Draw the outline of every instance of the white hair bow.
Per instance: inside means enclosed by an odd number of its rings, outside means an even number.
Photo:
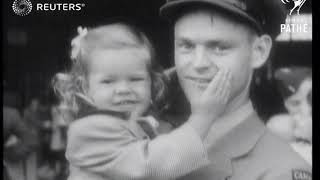
[[[80,52],[81,48],[81,42],[82,38],[83,38],[87,35],[88,31],[87,28],[83,28],[80,26],[77,28],[78,34],[71,42],[72,49],[71,54],[71,59],[74,60],[76,59]]]

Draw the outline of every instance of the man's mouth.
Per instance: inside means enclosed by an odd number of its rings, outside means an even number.
[[[118,101],[114,103],[116,106],[127,106],[134,105],[138,103],[138,101],[134,100],[120,100],[122,101]]]

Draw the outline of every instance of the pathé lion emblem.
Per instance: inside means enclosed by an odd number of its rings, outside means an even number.
[[[291,15],[296,8],[298,8],[297,11],[298,16],[300,11],[300,10],[303,5],[304,4],[306,0],[281,0],[282,3],[286,4],[290,2],[291,1],[295,2],[294,3],[294,7],[290,10],[290,14],[288,15]]]

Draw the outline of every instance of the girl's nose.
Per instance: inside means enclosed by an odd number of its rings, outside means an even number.
[[[131,93],[131,88],[128,82],[124,81],[122,81],[118,83],[115,89],[115,93],[118,95],[127,95]]]

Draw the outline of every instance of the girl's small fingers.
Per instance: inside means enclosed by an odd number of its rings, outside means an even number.
[[[226,98],[227,100],[230,92],[230,84],[231,84],[228,78],[229,77],[226,77],[223,83],[220,88],[220,92],[218,92],[221,96],[221,98],[225,100]]]
[[[225,73],[222,77],[221,79],[221,83],[219,85],[221,91],[224,92],[229,88],[230,88],[230,71],[225,71]]]
[[[221,71],[219,70],[211,81],[208,86],[204,92],[204,95],[209,95],[215,92],[217,87],[217,83],[218,83],[221,76]]]
[[[227,78],[230,83],[232,82],[232,78],[233,79],[231,70],[228,70],[227,74]]]
[[[230,94],[230,89],[228,84],[227,87],[225,91],[224,92],[222,98],[223,96],[223,102],[226,103],[228,102]]]
[[[228,76],[226,71],[222,71],[221,78],[220,76],[219,83],[217,85],[217,92],[218,94],[222,94],[225,90],[228,82]]]

